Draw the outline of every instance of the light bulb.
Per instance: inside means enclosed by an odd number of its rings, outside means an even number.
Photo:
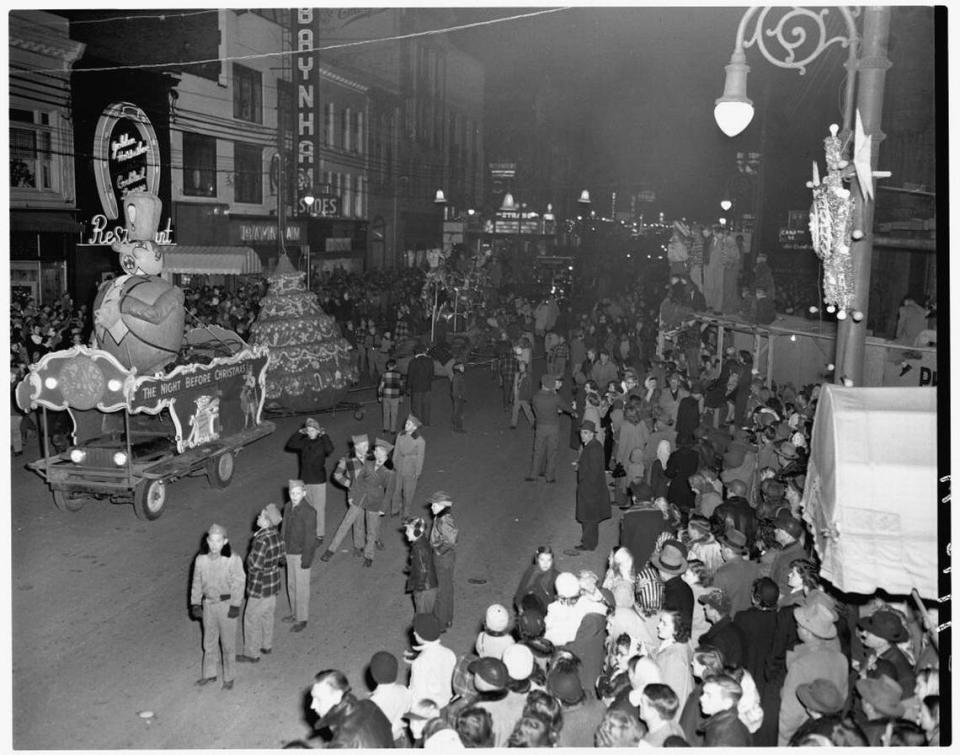
[[[857,310],[852,313],[852,317],[854,321],[859,322],[863,319],[863,314],[861,311]]]
[[[841,309],[842,310],[837,311],[836,316],[837,320],[845,320],[847,316],[847,312],[845,310]]]

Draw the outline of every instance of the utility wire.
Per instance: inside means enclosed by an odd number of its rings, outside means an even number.
[[[83,68],[73,68],[73,73],[103,72],[125,70],[138,70],[162,68],[176,68],[188,66],[292,56],[334,50],[438,35],[507,22],[521,20],[572,9],[568,7],[560,7],[541,10],[493,19],[387,37],[353,41],[302,50],[294,50],[183,61],[177,61]],[[32,69],[36,72],[57,72],[58,69]]]

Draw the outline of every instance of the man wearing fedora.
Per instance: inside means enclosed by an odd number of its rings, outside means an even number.
[[[731,527],[736,529],[745,535],[748,548],[753,544],[756,534],[758,522],[754,511],[747,499],[747,485],[743,480],[733,479],[726,486],[727,498],[714,509],[711,519],[721,532]]]
[[[847,659],[836,647],[837,630],[835,624],[838,617],[823,601],[813,601],[797,607],[794,613],[800,645],[787,653],[787,671],[781,691],[781,703],[779,717],[778,746],[786,746],[796,731],[805,721],[806,713],[797,696],[797,690],[800,685],[820,679],[828,680],[839,690],[847,690],[849,683],[849,665]]]
[[[906,641],[909,636],[900,616],[892,610],[881,608],[874,613],[861,619],[859,623],[860,637],[866,652],[866,656],[861,670],[862,674],[872,669],[881,661],[888,661],[896,671],[896,681],[901,687],[904,699],[912,695],[916,684],[916,676],[910,662],[897,644]]]
[[[747,540],[745,534],[734,528],[728,528],[718,538],[721,548],[721,557],[723,562],[714,575],[713,586],[724,591],[730,598],[732,616],[749,608],[752,602],[752,588],[755,581],[759,576],[759,564],[748,557]]]
[[[687,624],[692,625],[693,614],[695,601],[692,589],[682,577],[687,568],[687,547],[677,540],[666,540],[659,551],[650,559],[650,563],[658,570],[663,581],[663,598],[662,609],[678,610],[685,619]]]
[[[905,709],[902,700],[904,691],[897,682],[884,675],[875,678],[863,678],[856,681],[855,688],[860,699],[862,714],[855,714],[854,719],[864,733],[869,746],[883,746],[888,724],[902,717]]]
[[[583,448],[577,466],[576,517],[582,528],[581,543],[575,546],[577,550],[592,551],[596,549],[598,543],[600,522],[610,518],[611,514],[610,496],[606,481],[603,446],[596,436],[597,429],[593,420],[583,420],[580,431]]]
[[[832,735],[834,726],[842,720],[842,713],[846,699],[846,692],[841,692],[830,680],[819,678],[811,682],[799,685],[796,691],[797,698],[807,712],[808,718],[795,732],[789,743],[791,747],[796,746],[810,734],[819,734],[828,738]]]

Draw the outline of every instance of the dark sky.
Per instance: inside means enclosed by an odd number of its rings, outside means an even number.
[[[670,215],[713,219],[736,167],[736,151],[760,151],[763,112],[767,119],[766,143],[768,204],[779,213],[808,207],[811,195],[804,185],[813,159],[823,162],[822,142],[830,123],[841,119],[839,96],[847,52],[836,46],[823,53],[802,75],[774,67],[754,48],[746,50],[750,67],[748,93],[758,113],[745,132],[732,140],[720,132],[713,119],[714,100],[722,94],[724,78],[743,8],[654,7],[578,8],[549,15],[488,26],[451,35],[451,39],[485,64],[487,76],[487,156],[494,159],[502,148],[509,158],[503,134],[519,123],[522,129],[530,120],[534,93],[547,76],[559,88],[549,127],[569,129],[579,134],[576,173],[591,190],[596,204],[613,189],[625,194],[642,186],[658,193],[657,207]],[[458,9],[458,22],[516,15],[532,8]],[[826,19],[830,30],[844,28],[836,11]]]

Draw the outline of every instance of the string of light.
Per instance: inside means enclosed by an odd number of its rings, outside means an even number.
[[[386,37],[351,41],[301,50],[290,50],[234,56],[230,56],[182,61],[171,61],[160,63],[149,63],[81,68],[74,68],[73,73],[107,72],[125,70],[139,70],[165,68],[177,68],[186,66],[278,58],[342,49],[435,36],[508,22],[527,19],[572,9],[568,7],[544,9],[521,14],[433,29]],[[35,72],[56,72],[58,69],[34,69]]]

